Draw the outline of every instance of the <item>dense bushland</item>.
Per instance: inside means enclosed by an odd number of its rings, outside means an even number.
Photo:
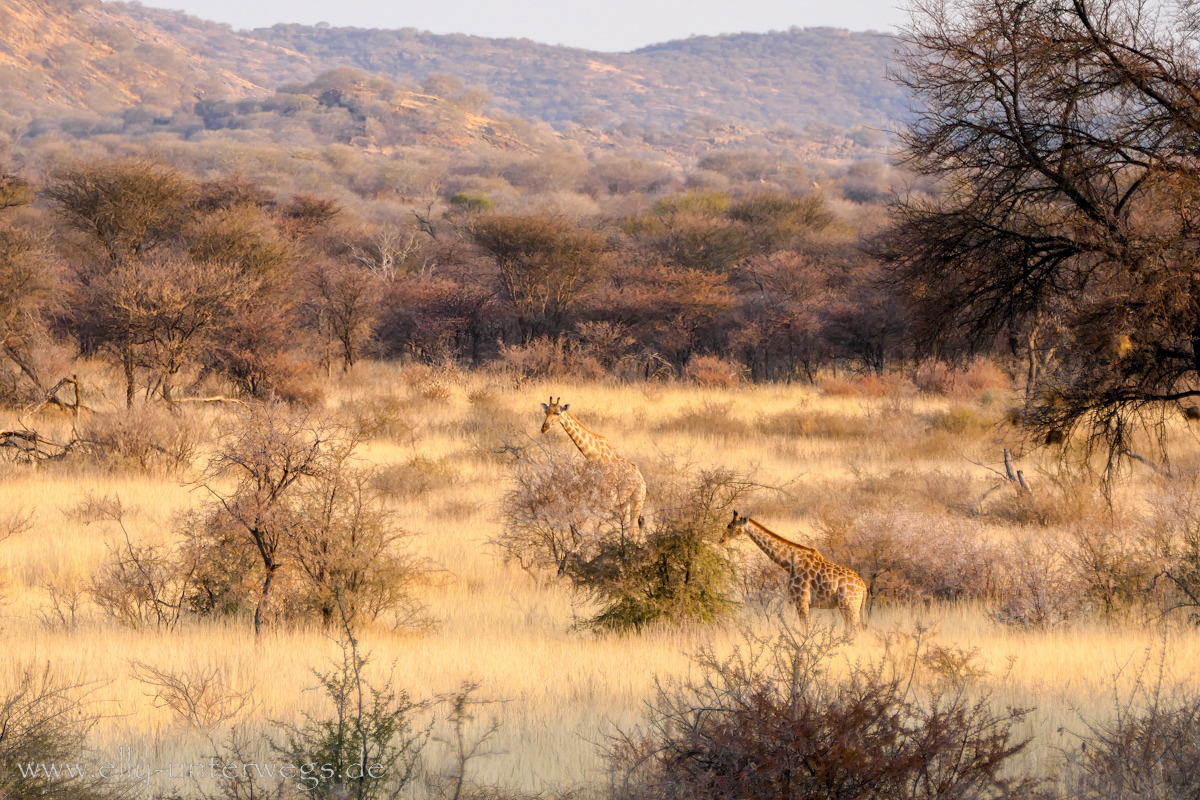
[[[545,211],[458,210],[441,219],[357,220],[333,199],[303,193],[278,197],[237,173],[201,180],[156,160],[122,158],[64,163],[35,187],[42,202],[23,206],[34,194],[17,195],[0,224],[0,279],[6,289],[0,334],[0,385],[9,403],[70,403],[58,394],[74,356],[105,360],[124,373],[124,403],[155,399],[170,405],[224,396],[315,402],[314,371],[348,368],[370,355],[499,370],[515,377],[611,375],[625,380],[681,376],[702,385],[730,385],[740,380],[812,380],[820,369],[848,368],[877,372],[904,363],[901,309],[882,300],[870,259],[855,245],[855,231],[830,211],[822,195],[692,190],[666,197],[614,225],[601,218],[574,220]]]

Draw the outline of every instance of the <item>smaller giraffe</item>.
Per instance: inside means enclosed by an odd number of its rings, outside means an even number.
[[[802,623],[808,624],[810,601],[816,603],[818,607],[838,607],[849,633],[853,636],[861,625],[862,609],[866,594],[866,584],[855,571],[826,559],[815,549],[791,541],[769,530],[748,515],[740,517],[736,511],[721,540],[721,544],[744,532],[774,562],[788,571],[790,578],[788,588]]]
[[[637,466],[617,454],[607,439],[587,429],[569,412],[570,404],[562,404],[551,397],[549,404],[541,404],[546,416],[541,431],[545,435],[557,420],[586,459],[605,463],[608,467],[615,496],[614,505],[621,511],[623,527],[630,530],[635,523],[641,529],[644,525],[642,510],[646,495],[646,483]]]

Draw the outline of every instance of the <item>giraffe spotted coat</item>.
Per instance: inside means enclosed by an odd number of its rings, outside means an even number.
[[[862,610],[866,595],[866,585],[859,575],[851,569],[824,558],[817,550],[791,541],[771,531],[748,516],[740,516],[734,511],[732,521],[727,526],[722,543],[744,532],[774,562],[785,569],[789,575],[788,590],[803,623],[807,623],[811,603],[821,607],[837,606],[847,628],[853,635],[861,625]]]
[[[546,434],[557,420],[586,459],[606,464],[607,479],[613,495],[613,506],[620,511],[623,529],[631,531],[634,525],[641,527],[643,523],[642,510],[646,495],[646,483],[637,466],[616,453],[608,439],[587,429],[568,411],[570,404],[560,404],[561,396],[557,403],[552,397],[549,404],[542,403],[542,408],[547,413],[541,431]]]

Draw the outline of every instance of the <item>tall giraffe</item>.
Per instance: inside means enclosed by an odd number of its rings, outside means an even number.
[[[542,403],[546,416],[541,430],[543,434],[548,433],[556,419],[586,459],[605,463],[609,467],[616,496],[615,504],[622,513],[622,526],[629,531],[635,522],[640,529],[644,524],[642,510],[646,494],[646,483],[637,466],[617,454],[607,439],[587,429],[568,411],[569,404],[560,404],[551,397],[549,404]]]
[[[748,515],[740,516],[735,512],[721,539],[722,543],[744,532],[771,560],[788,571],[790,578],[788,588],[802,623],[807,624],[811,600],[821,607],[837,606],[849,632],[853,635],[861,624],[862,609],[866,594],[866,584],[855,571],[826,559],[815,549],[792,542],[766,528]]]

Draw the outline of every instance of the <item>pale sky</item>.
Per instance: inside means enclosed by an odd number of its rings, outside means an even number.
[[[807,27],[829,26],[857,31],[892,31],[905,21],[901,0],[507,0],[336,0],[146,0],[145,5],[181,10],[204,19],[231,24],[236,29],[267,27],[279,22],[394,29],[409,27],[440,33],[464,33],[490,37],[513,37],[608,52],[628,51],[650,44],[697,35],[785,30],[792,26]]]

